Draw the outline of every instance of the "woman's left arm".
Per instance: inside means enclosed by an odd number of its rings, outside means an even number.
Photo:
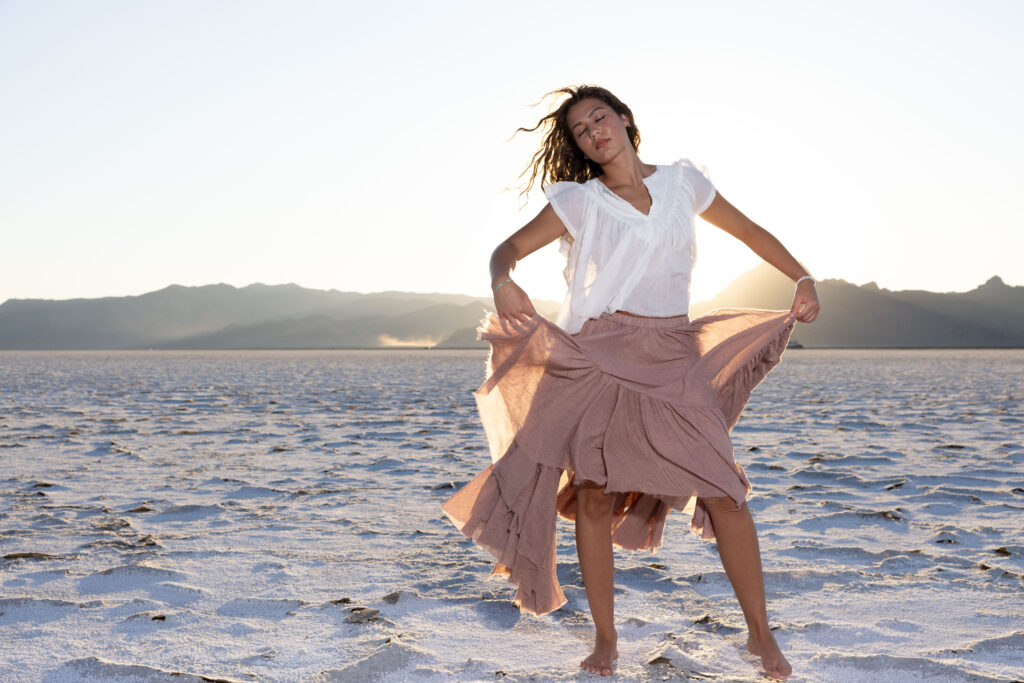
[[[795,281],[809,273],[772,234],[752,221],[724,198],[721,194],[717,193],[710,205],[700,216],[705,220],[740,240],[759,256]],[[815,320],[820,309],[813,281],[805,279],[798,284],[790,313],[799,321],[808,323]]]

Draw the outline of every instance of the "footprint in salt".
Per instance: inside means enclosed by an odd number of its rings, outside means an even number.
[[[811,517],[800,521],[795,526],[801,529],[809,531],[817,531],[839,527],[849,529],[856,528],[866,525],[885,525],[894,530],[901,530],[898,524],[906,521],[905,513],[902,508],[897,507],[889,510],[850,509],[841,512]]]
[[[893,553],[873,566],[876,571],[889,574],[900,574],[915,573],[921,570],[934,566],[935,562],[928,556],[919,551],[915,552],[886,551]]]
[[[812,643],[825,647],[839,643],[850,646],[861,644],[868,645],[872,643],[891,642],[903,642],[907,639],[905,633],[885,628],[880,629],[875,626],[852,622],[837,622],[833,623],[811,622],[791,627],[795,632],[798,628],[802,636]]]
[[[436,657],[424,650],[407,643],[397,638],[389,638],[385,644],[366,656],[342,668],[325,670],[309,679],[315,683],[324,683],[328,681],[355,681],[378,680],[385,678],[396,680],[404,680],[415,674],[424,675],[424,669],[437,661]]]
[[[42,679],[42,683],[63,683],[67,681],[167,681],[196,682],[214,680],[229,680],[213,671],[207,671],[202,674],[174,671],[146,665],[115,662],[92,656],[65,661],[55,669],[47,673]]]
[[[64,579],[68,574],[68,570],[64,568],[21,573],[16,576],[18,577],[7,580],[5,584],[8,588],[18,585],[32,585],[37,586],[54,581]]]
[[[268,619],[276,621],[295,614],[295,611],[304,605],[304,601],[296,599],[262,598],[236,598],[225,603],[215,611],[217,615],[230,617]]]
[[[113,441],[106,441],[102,442],[96,442],[93,449],[82,455],[95,457],[112,456],[121,456],[139,460],[143,459],[139,455],[128,448]]]
[[[858,654],[830,652],[812,657],[807,664],[820,676],[820,680],[879,680],[883,678],[887,680],[908,680],[923,681],[927,680],[960,681],[972,680],[995,681],[999,679],[978,676],[968,668],[936,661],[924,657],[904,656],[895,656],[883,654],[862,655]]]
[[[666,566],[658,562],[653,562],[645,565],[620,569],[616,571],[616,582],[626,588],[638,589],[645,592],[656,591],[671,593],[679,586],[665,571]]]
[[[510,629],[518,623],[522,614],[518,607],[508,600],[484,600],[476,603],[473,607],[482,626],[499,631],[504,631]]]
[[[265,574],[265,580],[279,581],[286,582],[294,579],[294,573],[287,565],[276,562],[262,562],[253,566],[250,571],[254,574]]]
[[[1005,635],[979,640],[967,645],[964,649],[977,655],[986,660],[999,662],[1003,664],[1016,665],[1024,667],[1024,631],[1016,631]]]
[[[882,620],[877,623],[878,628],[890,631],[894,631],[898,633],[913,633],[920,632],[923,628],[921,625],[908,621],[893,618],[893,619]]]
[[[220,503],[205,505],[198,504],[172,505],[161,512],[151,517],[149,521],[190,521],[199,520],[222,514],[226,510]]]
[[[104,593],[113,593],[151,588],[156,584],[167,581],[178,581],[189,578],[187,574],[162,567],[141,564],[117,566],[96,572],[79,579],[79,592],[91,594]]]
[[[741,650],[736,644],[736,639],[723,638],[720,634],[697,631],[680,636],[666,636],[660,645],[645,657],[645,664],[654,672],[663,676],[706,679],[747,679],[752,672],[751,668],[754,656]],[[746,662],[745,657],[752,660]]]
[[[151,598],[171,605],[182,606],[207,598],[210,594],[201,588],[194,586],[171,581],[155,583],[148,591]]]
[[[0,598],[0,625],[31,622],[37,624],[63,619],[82,607],[79,603],[53,599],[42,599],[30,597],[17,597],[15,598]]]
[[[256,498],[281,497],[289,495],[288,491],[281,490],[260,486],[245,485],[225,495],[225,498],[229,500],[240,500]]]

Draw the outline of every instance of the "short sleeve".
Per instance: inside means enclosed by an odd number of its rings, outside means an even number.
[[[675,163],[681,168],[684,181],[690,190],[693,201],[694,214],[698,215],[704,212],[710,205],[715,197],[716,191],[708,176],[706,167],[698,167],[688,159],[684,158]]]
[[[582,184],[569,181],[564,181],[551,184],[543,188],[544,193],[556,214],[562,222],[573,239],[577,238],[585,223],[587,195],[586,189]]]

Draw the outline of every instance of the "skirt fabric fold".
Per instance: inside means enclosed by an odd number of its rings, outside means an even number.
[[[456,527],[498,560],[491,574],[504,575],[518,587],[514,602],[533,614],[546,614],[566,603],[555,574],[556,515],[575,520],[577,483],[587,481],[614,495],[612,542],[625,549],[654,551],[660,546],[666,517],[673,507],[691,515],[690,531],[706,540],[714,540],[714,528],[701,498],[729,496],[739,508],[752,488],[741,466],[735,462],[730,434],[754,388],[780,360],[796,320],[786,310],[718,309],[691,321],[686,317],[642,318],[614,312],[589,321],[573,336],[539,315],[514,326],[489,313],[477,332],[491,345],[485,382],[474,392],[493,463],[441,505]]]

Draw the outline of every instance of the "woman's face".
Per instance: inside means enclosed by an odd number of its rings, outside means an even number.
[[[617,114],[605,101],[595,98],[585,98],[570,107],[567,113],[567,122],[571,136],[583,154],[601,166],[619,154],[625,149],[633,149],[626,128],[627,116]]]

